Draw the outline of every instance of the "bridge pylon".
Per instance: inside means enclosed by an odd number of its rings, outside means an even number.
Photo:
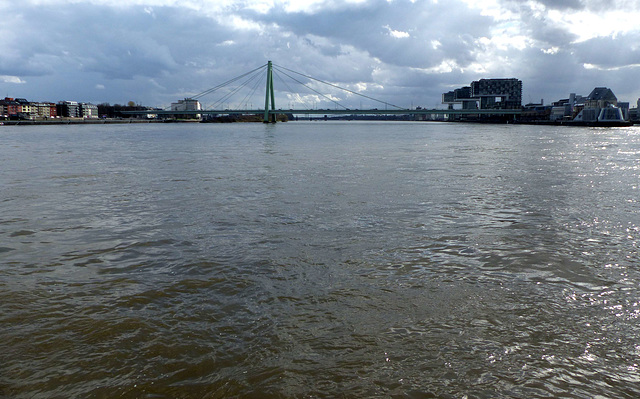
[[[265,99],[264,117],[263,122],[266,123],[276,123],[276,116],[275,112],[270,115],[269,110],[269,105],[271,106],[271,110],[275,111],[275,98],[274,92],[273,81],[273,70],[272,61],[268,61],[267,68],[266,90]]]

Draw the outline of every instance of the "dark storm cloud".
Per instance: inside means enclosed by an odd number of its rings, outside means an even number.
[[[141,9],[126,10],[78,4],[72,10],[68,7],[36,7],[29,12],[29,17],[41,24],[38,33],[50,32],[47,41],[47,48],[30,54],[45,54],[58,61],[59,65],[72,65],[81,71],[98,72],[110,79],[130,79],[137,75],[160,76],[164,73],[176,69],[176,63],[166,46],[149,36],[149,32],[153,29],[155,20]]]

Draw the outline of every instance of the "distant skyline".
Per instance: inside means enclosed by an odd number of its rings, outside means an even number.
[[[144,105],[164,107],[177,100],[197,94],[272,60],[274,63],[399,106],[441,107],[441,94],[482,78],[517,78],[523,81],[523,103],[543,101],[547,104],[575,93],[587,96],[596,85],[611,88],[620,101],[629,101],[633,107],[640,96],[640,3],[636,1],[564,0],[485,0],[135,0],[23,0],[19,1],[0,0],[0,95],[39,101],[71,100],[98,103],[125,104],[130,101]],[[294,107],[299,100],[276,82],[278,108]],[[340,101],[351,107],[375,107],[379,106],[348,95]],[[306,102],[327,107],[314,94],[299,88]],[[203,99],[204,106],[218,99],[214,96]],[[251,100],[255,108],[264,106]]]

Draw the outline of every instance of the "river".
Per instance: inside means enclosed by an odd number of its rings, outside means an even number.
[[[640,216],[638,203],[640,179],[640,128],[607,128],[391,122],[292,122],[273,124],[174,124],[0,127],[0,397],[15,398],[388,398],[494,398],[599,397],[632,398],[640,397]]]

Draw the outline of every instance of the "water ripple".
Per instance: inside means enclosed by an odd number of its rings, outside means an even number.
[[[0,336],[2,340],[0,397],[176,398],[203,397],[466,397],[470,398],[639,397],[638,297],[640,228],[634,218],[638,184],[637,156],[640,143],[637,129],[602,129],[454,124],[364,123],[336,124],[292,123],[280,124],[137,126],[55,127],[22,131],[4,130],[0,140],[0,180],[6,183],[0,197]]]

